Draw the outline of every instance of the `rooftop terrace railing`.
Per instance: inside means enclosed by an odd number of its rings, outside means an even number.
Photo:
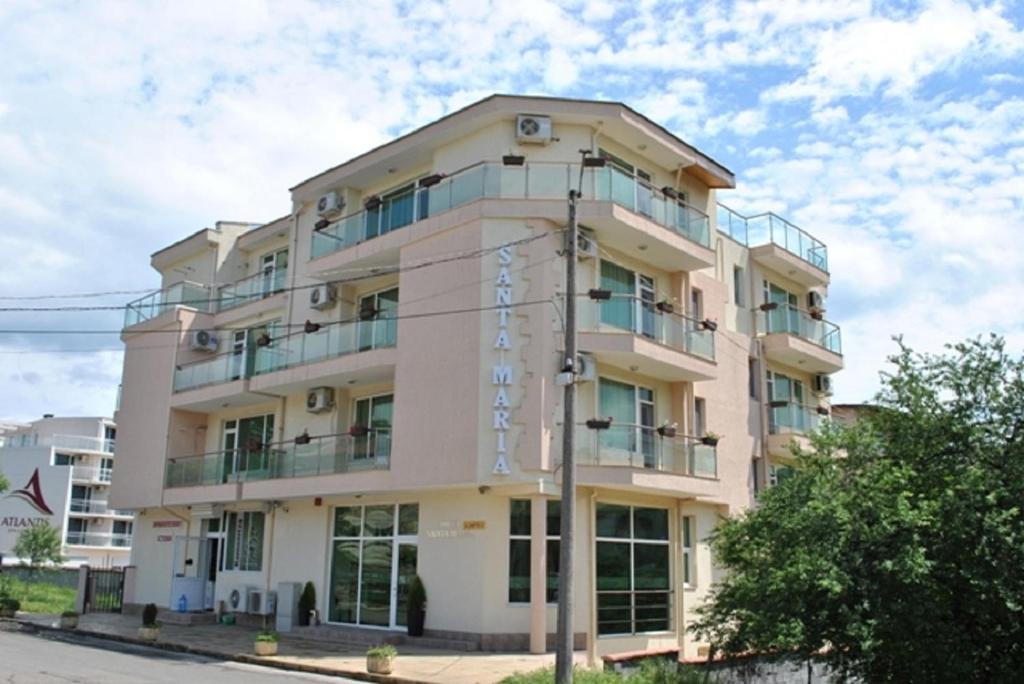
[[[823,271],[828,272],[828,262],[827,247],[821,242],[799,227],[771,212],[748,216],[744,216],[719,202],[717,216],[718,230],[746,246],[753,247],[765,244],[774,244],[797,256],[808,263]]]
[[[567,199],[569,189],[577,187],[580,177],[579,164],[549,163],[533,163],[510,167],[496,162],[482,162],[442,178],[430,187],[411,188],[401,194],[372,199],[372,206],[341,218],[313,234],[311,258],[316,259],[378,237],[411,224],[480,199]],[[705,247],[710,247],[709,217],[701,211],[616,168],[583,169],[583,200],[610,201],[646,216],[663,227]]]
[[[150,320],[179,305],[184,305],[202,311],[210,313],[214,312],[214,297],[211,287],[188,281],[183,281],[170,286],[165,289],[149,294],[126,305],[124,325],[125,328]]]

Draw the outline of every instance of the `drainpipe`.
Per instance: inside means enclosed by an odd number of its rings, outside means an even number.
[[[588,517],[588,532],[590,567],[590,582],[588,602],[590,609],[590,632],[587,638],[587,659],[588,667],[593,668],[597,666],[597,649],[596,645],[597,633],[597,608],[596,589],[597,581],[595,516],[597,491],[595,488],[587,500],[589,504]]]

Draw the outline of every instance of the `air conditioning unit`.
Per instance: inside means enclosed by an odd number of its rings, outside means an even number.
[[[593,232],[586,229],[580,229],[577,241],[577,257],[581,260],[589,259],[598,257],[599,247]]]
[[[311,308],[318,310],[323,310],[333,307],[336,302],[336,290],[334,286],[329,284],[323,284],[312,288],[309,293],[309,303]]]
[[[551,142],[552,136],[552,123],[550,117],[524,114],[517,115],[516,126],[516,139],[518,143],[533,144],[541,144],[545,145]]]
[[[206,330],[197,330],[192,332],[190,339],[190,349],[195,351],[216,352],[218,347],[218,340],[215,334]]]
[[[306,402],[306,410],[311,413],[321,413],[333,409],[334,405],[334,392],[333,388],[327,387],[317,387],[308,391]]]
[[[247,588],[246,593],[245,612],[249,614],[255,614],[259,615],[263,614],[264,602],[264,591],[253,588]]]
[[[824,313],[824,301],[822,295],[817,291],[812,291],[807,292],[807,307],[810,312],[815,313]]]
[[[576,381],[583,382],[595,381],[597,378],[596,358],[591,354],[587,353],[579,353],[577,356]]]
[[[277,610],[277,592],[273,591],[268,591],[265,596],[265,600],[262,607],[264,615],[275,615]]]
[[[832,380],[830,376],[826,374],[816,374],[813,379],[814,392],[821,394],[831,395],[832,391]]]
[[[327,193],[320,197],[317,203],[317,212],[318,216],[327,218],[338,215],[344,210],[345,204],[344,200],[340,194],[332,191]]]

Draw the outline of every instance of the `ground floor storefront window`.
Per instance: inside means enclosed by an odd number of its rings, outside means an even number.
[[[596,510],[596,555],[597,627],[598,635],[620,635],[667,631],[671,625],[671,584],[668,510],[662,509],[598,503]]]
[[[512,499],[510,509],[509,570],[508,599],[509,603],[528,603],[531,599],[531,528],[532,522],[531,501],[527,499]],[[560,500],[546,500],[546,603],[556,603],[559,578],[560,528]]]
[[[416,573],[419,506],[412,503],[339,507],[335,509],[332,537],[331,573],[329,603],[329,621],[383,627],[400,627],[406,624],[408,584]]]

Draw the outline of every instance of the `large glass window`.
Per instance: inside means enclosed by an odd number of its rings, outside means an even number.
[[[359,399],[355,403],[353,426],[357,427],[353,455],[354,460],[373,460],[386,462],[390,455],[394,400],[392,393]]]
[[[808,413],[804,405],[804,384],[800,381],[770,370],[767,374],[767,388],[769,400],[771,404],[769,411],[769,431],[773,434],[789,431],[800,433],[807,432],[810,428]]]
[[[224,570],[257,571],[262,570],[262,561],[264,541],[265,517],[264,512],[245,512],[237,513],[233,512],[227,514],[226,520],[227,534],[227,541],[224,562]]]
[[[666,631],[671,625],[670,553],[667,510],[598,503],[596,513],[597,622],[599,635],[633,634]]]
[[[681,524],[682,528],[682,565],[684,586],[689,587],[695,586],[695,557],[694,550],[695,518],[692,516],[682,516]]]
[[[359,297],[359,306],[358,342],[360,351],[395,346],[397,338],[397,321],[399,292],[397,287]]]
[[[528,603],[531,599],[530,571],[531,561],[531,532],[532,516],[531,501],[526,499],[512,499],[510,512],[509,573],[508,598],[510,603]],[[560,500],[547,500],[546,534],[546,602],[556,603],[559,579],[560,529]]]
[[[270,445],[273,441],[275,420],[274,413],[237,419],[226,420],[223,425],[222,447],[223,451],[222,481],[227,482],[231,480],[236,471],[248,477],[254,477],[264,473],[269,466]]]
[[[408,586],[417,569],[418,503],[339,507],[335,509],[329,603],[329,621],[387,627],[402,626],[406,624]]]
[[[620,382],[602,377],[599,381],[599,400],[598,415],[603,418],[611,417],[612,421],[611,428],[601,431],[599,439],[602,451],[617,451],[626,452],[629,462],[639,467],[642,459],[643,467],[656,467],[655,416],[654,393],[652,389]],[[632,459],[634,454],[642,455],[642,458]]]

